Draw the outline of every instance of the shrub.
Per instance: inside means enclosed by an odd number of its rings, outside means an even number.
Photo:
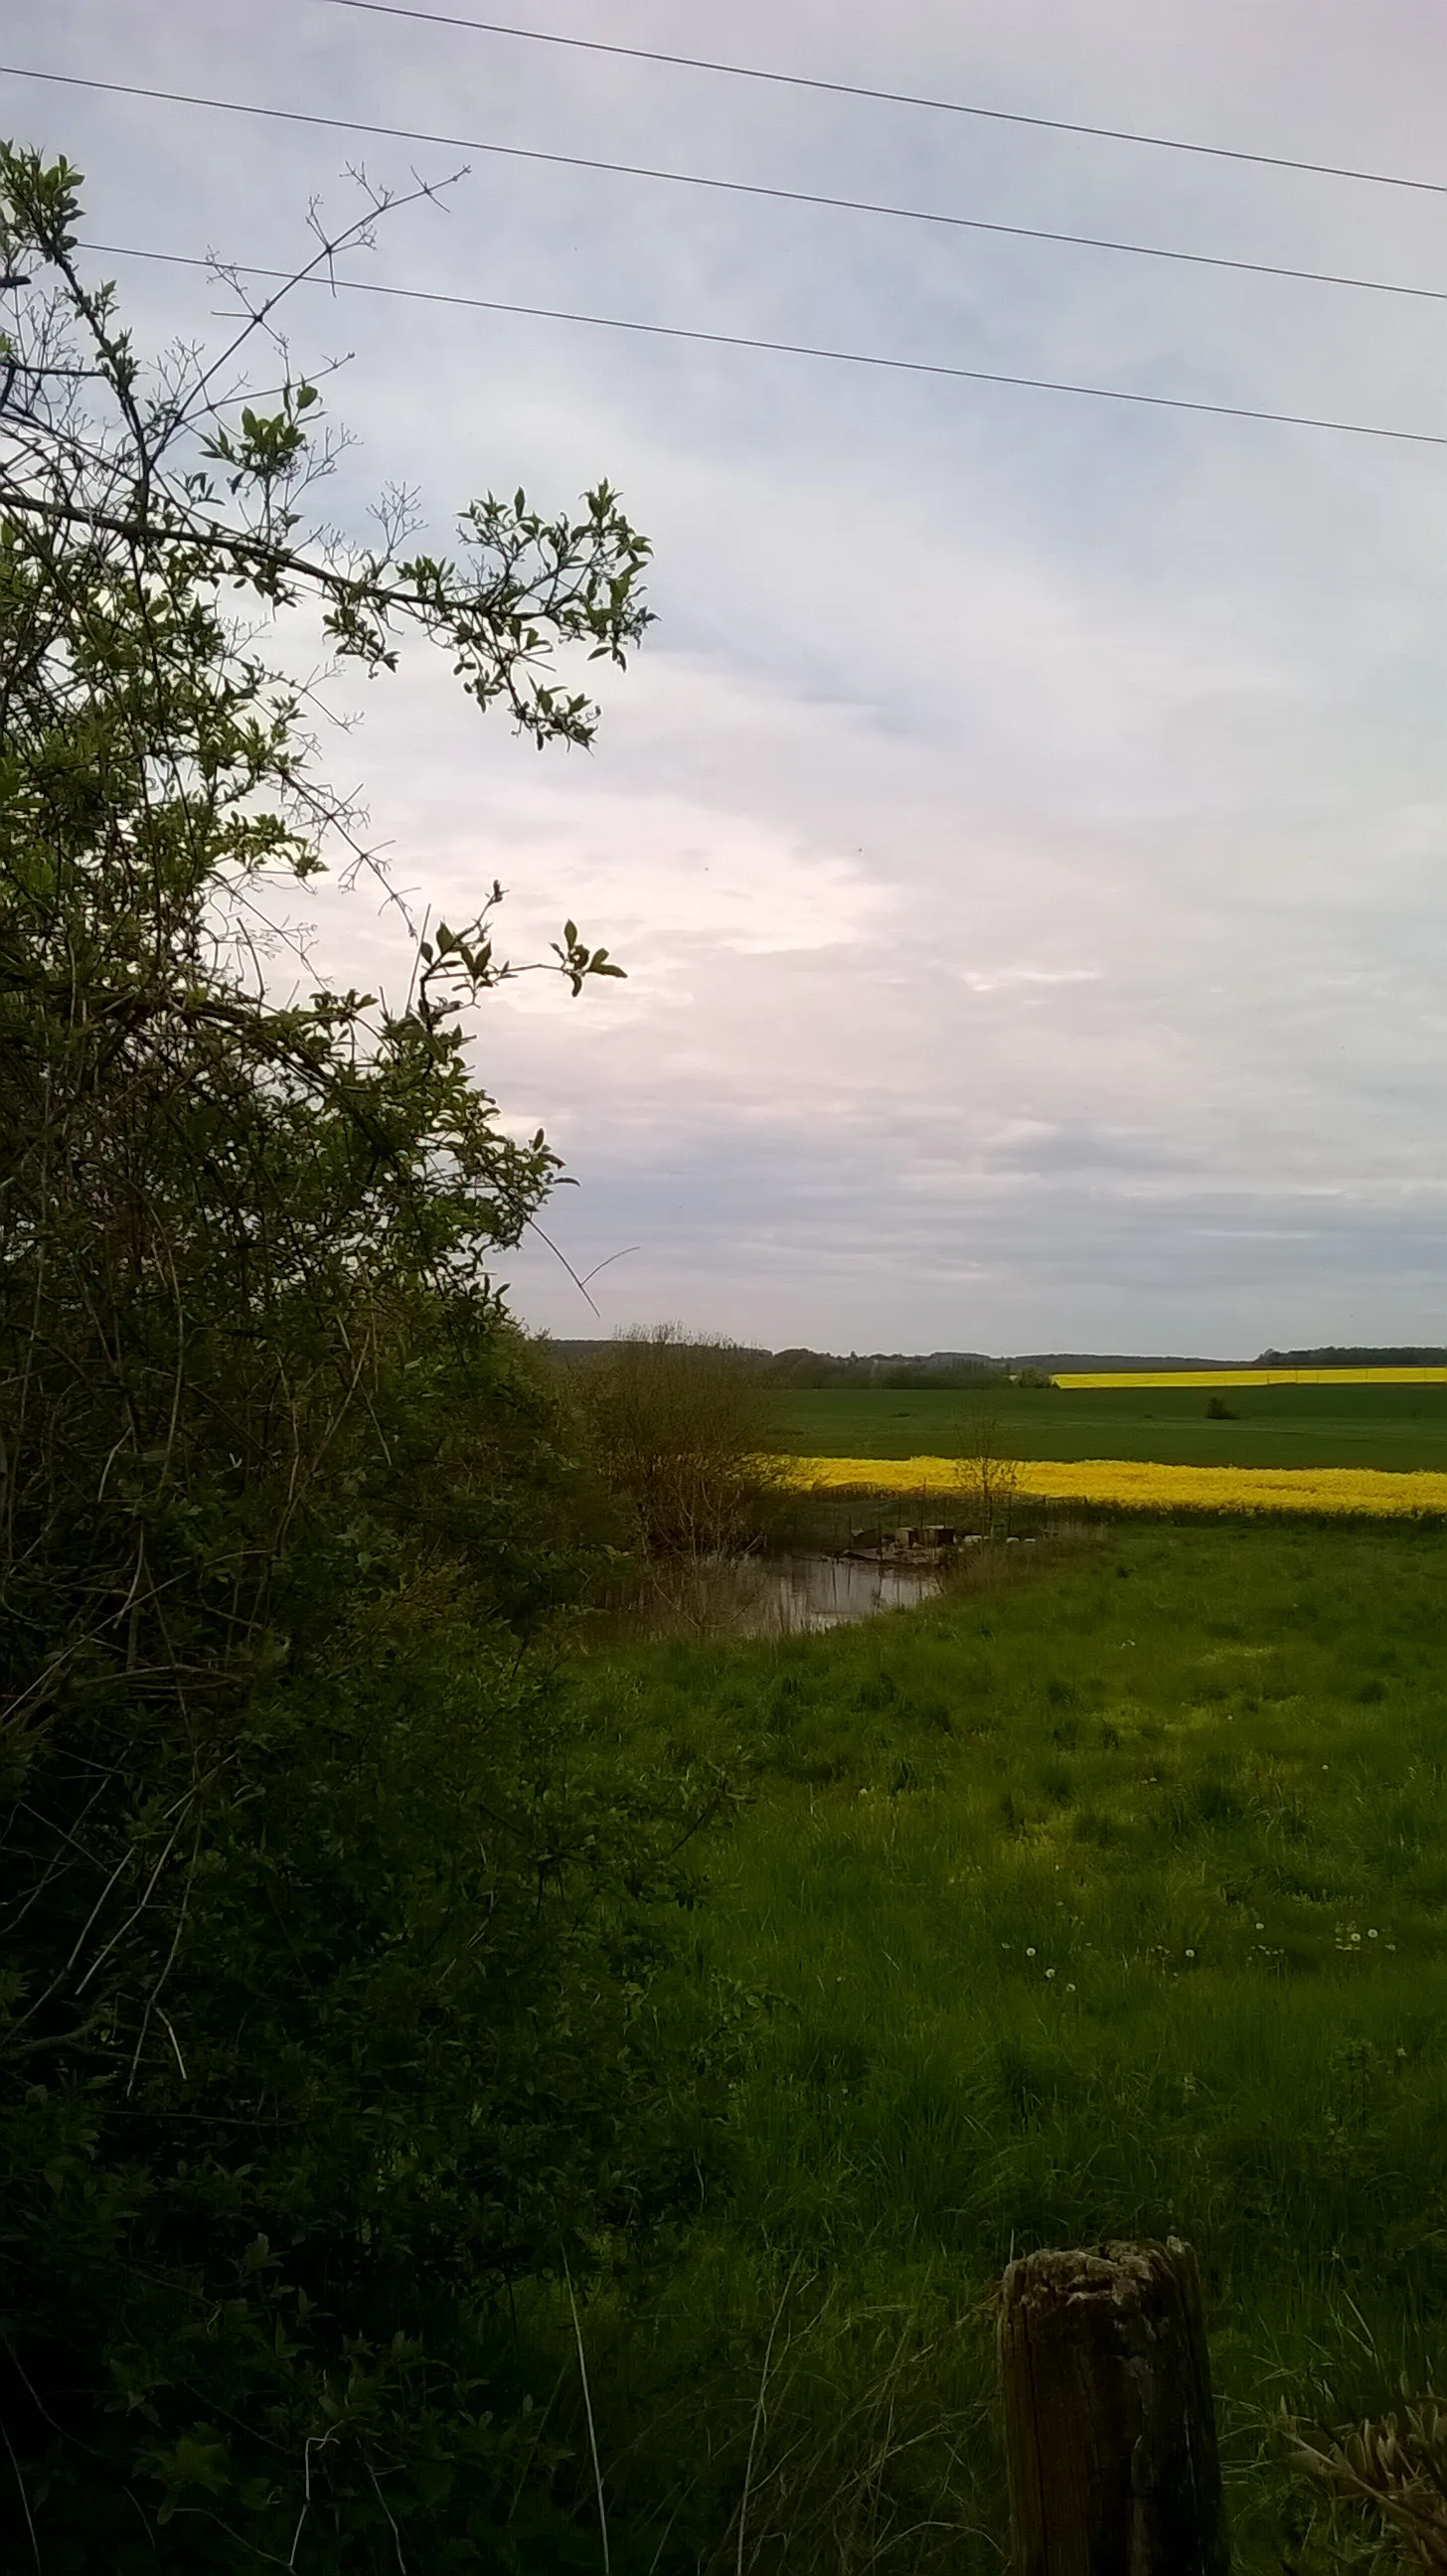
[[[768,1456],[771,1433],[770,1399],[754,1355],[721,1338],[689,1334],[672,1324],[624,1333],[579,1378],[580,1401],[602,1478],[624,1507],[641,1549],[651,1555],[709,1556],[739,1551],[756,1535],[761,1507],[776,1481]]]
[[[277,411],[217,403],[203,356],[149,372],[75,258],[76,174],[0,147],[0,264],[22,297],[0,368],[0,1123],[7,1149],[0,1217],[0,1784],[5,1954],[0,1983],[0,2213],[6,2437],[44,2566],[380,2568],[486,2562],[492,2518],[550,2456],[511,2422],[529,2392],[527,2354],[496,2323],[514,2283],[644,2239],[697,2151],[698,2084],[649,2002],[699,1800],[690,1780],[648,1788],[576,1724],[549,1657],[549,1623],[579,1585],[564,1422],[492,1288],[488,1267],[537,1209],[557,1167],[542,1138],[513,1143],[465,1065],[463,1011],[510,973],[482,919],[423,941],[403,1008],[350,991],[275,1002],[256,958],[284,928],[274,893],[350,849],[353,820],[311,773],[295,688],[266,665],[259,637],[276,609],[310,602],[338,652],[382,669],[408,625],[440,640],[482,706],[502,697],[537,742],[589,740],[594,711],[555,686],[541,656],[574,640],[617,658],[646,622],[634,587],[645,552],[603,485],[574,521],[488,500],[465,519],[466,565],[345,547],[300,523],[320,406],[282,357]],[[613,968],[566,924],[554,961],[572,987]]]

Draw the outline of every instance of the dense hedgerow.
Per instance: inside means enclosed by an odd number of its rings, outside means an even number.
[[[693,1777],[648,1787],[581,1726],[547,1640],[581,1580],[570,1435],[488,1280],[550,1186],[554,1157],[503,1133],[464,1056],[466,1007],[509,974],[483,917],[422,942],[406,1004],[323,990],[278,1004],[256,963],[279,920],[276,888],[355,848],[353,819],[313,775],[297,691],[265,663],[258,636],[279,609],[311,613],[339,655],[388,668],[408,627],[444,643],[466,688],[543,743],[587,741],[594,710],[555,685],[545,655],[573,642],[618,660],[646,622],[636,587],[646,551],[603,486],[571,521],[488,499],[464,517],[461,561],[344,546],[303,521],[303,494],[326,458],[320,405],[266,319],[274,409],[221,400],[202,358],[142,368],[113,308],[78,266],[75,173],[0,150],[0,255],[19,317],[0,346],[0,1442],[0,1935],[0,2309],[5,2515],[47,2569],[513,2565],[531,2523],[563,2564],[569,2524],[549,2500],[555,2456],[526,2412],[539,2368],[509,2319],[518,2286],[645,2243],[700,2170],[702,2094],[655,1991],[704,1793]],[[611,967],[567,925],[555,961],[573,987]]]

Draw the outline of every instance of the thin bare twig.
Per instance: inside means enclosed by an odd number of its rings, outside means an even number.
[[[0,2424],[0,2432],[3,2436],[19,2490],[27,2528],[37,2571],[41,2570],[42,2564],[36,2531],[21,2469],[8,2433],[4,2426]]]
[[[398,2568],[402,2576],[406,2576],[406,2563],[402,2552],[398,2527],[384,2497],[372,2465],[367,2462],[368,2473],[381,2506],[392,2532]]]
[[[610,2576],[611,2558],[606,2508],[585,2352],[578,2309],[565,2250],[563,2264],[576,2340],[590,2451],[598,2508],[604,2576]]]
[[[331,2428],[325,2435],[307,2437],[304,2443],[304,2498],[286,2565],[294,2569],[302,2532],[309,2514],[311,2501],[311,2456],[313,2449],[322,2450],[332,2439],[337,2438],[342,2428],[338,2426]]]

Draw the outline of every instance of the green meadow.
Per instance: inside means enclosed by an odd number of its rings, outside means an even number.
[[[984,1416],[996,1420],[1003,1446],[1022,1458],[1077,1459],[1103,1457],[1182,1463],[1286,1467],[1357,1466],[1405,1470],[1447,1467],[1447,1385],[1228,1388],[1218,1394],[1234,1419],[1209,1418],[1210,1388],[1070,1390],[1001,1386],[974,1393],[857,1389],[783,1392],[775,1402],[781,1445],[793,1455],[884,1457],[951,1454]]]
[[[1447,1680],[1441,1644],[1447,1541],[1439,1531],[1226,1525],[1102,1530],[1026,1563],[1006,1550],[938,1603],[814,1638],[637,1646],[584,1659],[579,1675],[601,1731],[676,1773],[718,1766],[743,1797],[698,1853],[704,1881],[674,2004],[727,2032],[721,2148],[700,2142],[697,2197],[656,2280],[590,2304],[582,2324],[618,2567],[1000,2570],[1005,2526],[992,2400],[990,2295],[1013,2250],[1178,2232],[1203,2263],[1238,2569],[1321,2575],[1346,2564],[1366,2525],[1289,2470],[1275,2410],[1336,2424],[1400,2403],[1399,2380],[1441,2387],[1447,2346]]]

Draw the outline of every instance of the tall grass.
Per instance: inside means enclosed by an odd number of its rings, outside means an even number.
[[[990,2422],[989,2294],[1011,2253],[1038,2244],[1179,2232],[1203,2260],[1241,2567],[1314,2570],[1342,2564],[1337,2507],[1293,2470],[1272,2418],[1280,2403],[1322,2428],[1381,2415],[1447,2365],[1447,1715],[1438,1638],[1447,1541],[1430,1531],[1243,1528],[1119,1531],[1064,1559],[853,1630],[771,1644],[656,1644],[589,1666],[597,1723],[645,1741],[660,1766],[716,1760],[748,1776],[751,1804],[707,1854],[712,1893],[696,1917],[693,1976],[736,2025],[723,2174],[700,2162],[700,2200],[667,2274],[592,2323],[611,2340],[598,2442],[622,2513],[670,2535],[658,2566],[998,2568],[1003,2506]]]

